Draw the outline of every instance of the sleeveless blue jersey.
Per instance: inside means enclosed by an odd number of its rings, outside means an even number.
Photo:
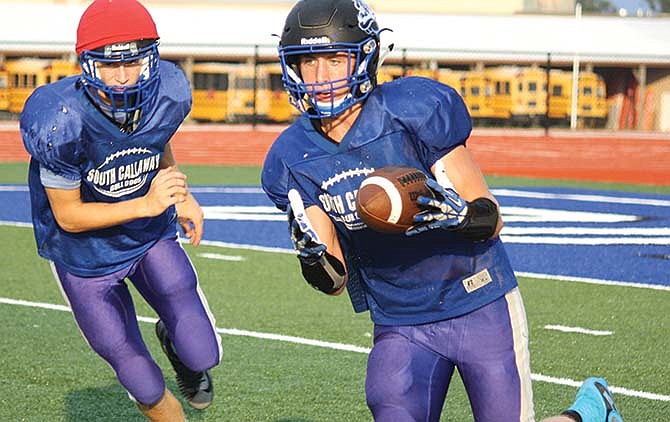
[[[378,86],[367,99],[357,120],[342,141],[338,144],[328,140],[314,128],[307,117],[302,116],[279,136],[269,151],[262,171],[262,185],[269,198],[282,210],[286,210],[288,190],[295,188],[300,192],[306,207],[316,205],[323,209],[334,223],[344,251],[349,277],[347,288],[355,310],[359,312],[369,309],[373,322],[383,325],[411,325],[437,321],[462,315],[494,301],[516,286],[517,282],[502,243],[498,237],[479,243],[473,243],[454,233],[443,230],[433,230],[411,237],[400,234],[383,234],[367,228],[356,213],[355,199],[358,187],[365,177],[376,169],[390,165],[416,166],[430,176],[430,168],[436,161],[459,145],[464,145],[471,131],[471,121],[466,107],[458,93],[447,86],[426,78],[408,77]]]
[[[84,202],[117,202],[143,196],[148,192],[151,182],[159,170],[159,163],[165,147],[191,109],[191,93],[188,81],[182,71],[171,62],[161,62],[160,69],[161,80],[157,98],[144,108],[138,127],[130,134],[124,133],[95,107],[86,95],[77,75],[37,88],[27,101],[20,118],[20,127],[25,148],[31,155],[29,177],[33,224],[39,255],[58,263],[75,275],[89,277],[109,274],[129,265],[142,256],[158,240],[176,235],[176,210],[172,206],[157,217],[140,219],[118,226],[80,233],[70,233],[61,229],[55,219],[40,178],[40,166],[61,177],[80,182],[81,197]]]

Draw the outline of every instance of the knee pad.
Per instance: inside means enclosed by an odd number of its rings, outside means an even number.
[[[211,322],[206,315],[199,316],[191,315],[192,316],[180,317],[177,321],[174,336],[173,343],[178,355],[184,364],[193,371],[203,371],[217,365],[220,361],[221,343],[220,337],[216,332]]]
[[[138,402],[144,405],[152,405],[158,402],[165,392],[165,382],[161,370],[154,361],[147,357],[137,355],[133,357],[120,359],[117,363],[112,365],[117,375],[119,381],[133,398]]]

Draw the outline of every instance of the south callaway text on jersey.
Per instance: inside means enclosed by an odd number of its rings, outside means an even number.
[[[442,230],[429,231],[413,237],[379,233],[365,227],[356,213],[355,200],[358,187],[368,173],[388,165],[404,165],[419,168],[430,176],[430,168],[437,160],[457,146],[464,144],[471,131],[471,120],[461,97],[451,88],[431,80],[417,77],[408,77],[378,86],[366,101],[358,118],[341,143],[337,144],[325,139],[304,115],[282,133],[269,151],[262,173],[263,189],[278,207],[285,210],[288,202],[287,192],[294,188],[300,192],[306,207],[316,205],[323,209],[335,223],[339,239],[345,251],[349,274],[348,291],[355,310],[359,312],[369,308],[373,322],[383,325],[426,323],[465,314],[498,298],[517,285],[510,263],[499,238],[473,244],[456,234]]]
[[[173,206],[157,217],[140,219],[117,227],[74,234],[63,231],[56,223],[40,179],[40,166],[57,175],[81,183],[81,195],[84,202],[115,202],[140,197],[146,194],[158,170],[164,148],[190,110],[191,100],[189,84],[182,71],[170,62],[160,62],[161,81],[157,98],[144,107],[138,127],[130,134],[124,133],[90,102],[76,75],[36,89],[26,102],[20,124],[25,147],[32,156],[29,173],[33,221],[38,250],[41,256],[59,263],[74,274],[82,276],[96,276],[112,273],[132,263],[159,239],[174,236],[176,232],[176,214]]]

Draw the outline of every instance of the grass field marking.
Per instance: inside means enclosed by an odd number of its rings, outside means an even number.
[[[609,388],[612,392],[622,395],[641,398],[656,401],[661,401],[670,402],[670,395],[664,395],[623,388],[610,385]],[[579,388],[582,384],[583,381],[576,381],[564,378],[559,378],[538,374],[533,374],[531,377],[533,381],[537,381]]]
[[[32,302],[28,301],[11,299],[7,298],[0,298],[0,303],[37,308],[69,312],[71,312],[71,310],[68,306],[37,302]]]
[[[358,353],[369,354],[371,350],[370,348],[340,343],[336,343],[310,339],[286,335],[258,332],[236,329],[229,329],[217,328],[217,332],[224,334],[231,335],[257,338],[262,339],[272,340],[319,347],[337,350],[348,351]]]
[[[574,282],[611,286],[619,286],[626,287],[643,288],[655,290],[670,291],[670,286],[650,284],[625,282],[621,281],[588,278],[571,276],[566,276],[515,271],[516,277],[523,277]],[[210,246],[231,249],[236,249],[275,253],[290,254],[294,256],[295,252],[293,249],[274,247],[264,247],[255,245],[251,245],[214,241],[202,240],[200,244]],[[32,227],[31,223],[23,223],[0,221],[0,225],[4,225],[18,227]],[[188,243],[188,239],[179,240],[184,243]]]
[[[315,340],[292,336],[235,329],[216,328],[217,332],[222,334],[256,338],[266,340],[280,341],[298,344],[351,352],[369,354],[371,349],[359,346]],[[70,308],[66,306],[60,305],[4,298],[0,298],[0,303],[52,310],[71,312]],[[649,400],[670,402],[670,395],[664,395],[617,387],[610,386],[612,391],[622,395],[632,396]],[[531,374],[531,379],[534,381],[544,382],[554,384],[571,386],[578,388],[582,382],[563,378],[559,378],[538,374]],[[153,324],[157,323],[157,318],[138,316],[137,321]]]
[[[626,287],[643,288],[657,290],[670,291],[670,286],[664,285],[647,284],[626,282],[620,281],[598,279],[570,276],[553,275],[527,272],[515,272],[516,277],[536,278],[541,279],[574,282],[611,286],[619,286]]]
[[[286,214],[274,207],[262,206],[201,206],[206,220],[226,220],[249,221],[287,221]]]
[[[657,290],[670,291],[670,286],[627,282],[621,281],[599,279],[580,277],[545,274],[538,273],[522,272],[514,272],[517,277],[537,278],[541,279],[577,282],[609,286],[616,286],[642,288]],[[295,250],[284,248],[276,248],[260,247],[253,245],[249,245],[212,241],[206,241],[202,240],[200,244],[225,248],[249,250],[278,253],[295,254]]]
[[[497,196],[519,197],[523,198],[546,199],[571,200],[576,201],[620,204],[643,205],[666,207],[670,207],[670,200],[640,198],[624,197],[626,198],[612,196],[600,195],[576,194],[562,194],[546,193],[508,189],[491,189],[492,193]]]
[[[579,201],[586,202],[602,202],[623,204],[644,205],[667,207],[670,206],[670,200],[639,198],[623,198],[611,196],[601,195],[571,194],[557,194],[528,191],[500,188],[491,188],[492,193],[497,196],[502,196],[528,198],[543,199],[558,199]],[[259,187],[217,187],[198,186],[189,188],[190,191],[196,193],[228,193],[251,194],[261,194],[265,192]],[[28,191],[28,185],[0,185],[0,191],[13,192],[19,192]]]
[[[198,253],[197,256],[203,258],[220,260],[227,261],[240,262],[245,260],[243,257],[239,256],[227,255],[212,253]]]
[[[670,286],[662,285],[635,283],[620,281],[599,279],[580,277],[555,275],[547,274],[524,272],[518,271],[514,273],[518,277],[536,278],[541,279],[577,282],[609,286],[616,286],[642,288],[657,290],[670,291]],[[274,248],[260,247],[253,245],[238,244],[214,241],[201,241],[201,244],[218,247],[278,253],[295,254],[295,250],[284,248]]]
[[[640,228],[628,227],[614,228],[574,227],[503,227],[503,233],[510,235],[550,234],[555,235],[591,235],[645,236],[670,236],[670,227],[650,227]]]
[[[0,225],[3,226],[19,227],[26,228],[32,228],[32,223],[18,222],[14,221],[10,221],[0,220]]]
[[[225,193],[248,194],[265,194],[261,187],[218,187],[214,186],[210,187],[206,186],[194,187],[189,187],[189,191],[196,193]]]
[[[206,209],[214,212],[227,213],[248,213],[271,214],[276,214],[285,215],[285,213],[281,211],[277,208],[273,206],[267,206],[261,205],[257,206],[239,205],[217,205],[213,206],[202,206]]]
[[[276,253],[282,253],[295,255],[297,253],[292,249],[283,248],[277,247],[268,247],[253,245],[244,244],[240,244],[218,241],[214,241],[202,240],[199,244],[210,246],[233,249],[237,249]],[[188,239],[180,239],[180,241],[184,243],[188,243]]]
[[[640,216],[626,214],[602,212],[582,211],[559,209],[552,209],[527,206],[501,206],[501,212],[505,222],[525,222],[544,223],[548,222],[573,223],[608,223],[635,222],[640,220]]]
[[[28,186],[26,185],[0,185],[0,192],[28,192],[29,190]]]
[[[223,193],[246,194],[262,194],[265,192],[259,187],[245,187],[241,186],[237,187],[216,187],[214,186],[210,187],[206,186],[194,187],[189,186],[189,191],[196,193]],[[27,185],[0,185],[0,192],[26,192],[30,190]]]
[[[562,237],[544,236],[538,237],[532,236],[510,235],[501,234],[501,239],[506,243],[537,244],[568,245],[584,245],[591,246],[614,245],[670,245],[670,237],[576,237]]]
[[[606,336],[615,334],[611,331],[606,331],[592,330],[580,327],[571,327],[560,325],[545,325],[544,328],[548,330],[552,330],[564,332],[569,333],[576,333],[597,336]]]

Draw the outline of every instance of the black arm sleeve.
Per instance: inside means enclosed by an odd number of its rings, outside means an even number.
[[[320,291],[327,294],[333,294],[342,288],[346,281],[346,270],[344,264],[337,258],[326,251],[322,257],[314,262],[308,263],[300,259],[302,274],[305,279],[311,286]]]
[[[495,232],[497,226],[499,215],[498,209],[495,203],[489,199],[482,197],[468,203],[468,209],[465,217],[462,223],[457,226],[454,231],[460,233],[467,238],[473,241],[483,241],[489,239]]]

